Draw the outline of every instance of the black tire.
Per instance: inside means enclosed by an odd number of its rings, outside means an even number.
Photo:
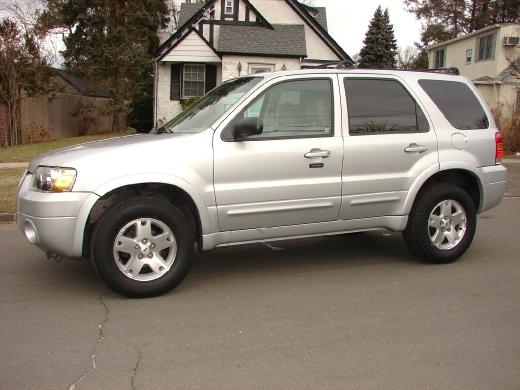
[[[437,183],[424,188],[418,196],[412,208],[405,231],[403,233],[406,245],[412,254],[429,262],[439,264],[453,262],[465,253],[472,241],[476,230],[476,210],[474,202],[465,190],[458,186],[451,184]],[[439,203],[448,200],[452,200],[457,202],[463,209],[466,215],[466,229],[464,234],[460,240],[453,248],[447,249],[441,249],[434,245],[430,237],[431,231],[436,229],[428,226],[430,215]]]
[[[165,293],[176,287],[185,277],[190,269],[194,253],[194,233],[186,217],[180,210],[170,203],[162,199],[142,196],[123,200],[111,207],[101,218],[97,223],[93,232],[91,244],[92,263],[100,276],[110,287],[119,293],[132,298],[139,298],[157,296]],[[115,240],[123,227],[132,221],[141,219],[151,219],[159,221],[168,227],[173,234],[176,244],[176,254],[169,269],[157,279],[144,281],[132,279],[120,270],[114,254],[114,248]]]

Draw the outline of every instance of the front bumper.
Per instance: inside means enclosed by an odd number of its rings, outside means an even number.
[[[22,180],[18,189],[17,202],[17,225],[29,242],[37,246],[45,252],[50,252],[62,256],[77,258],[81,257],[82,253],[84,228],[89,214],[92,207],[99,197],[95,193],[81,192],[48,193],[36,190],[32,187],[33,176],[28,172]]]

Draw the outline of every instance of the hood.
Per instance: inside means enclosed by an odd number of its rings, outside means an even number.
[[[37,166],[56,166],[77,168],[85,163],[89,164],[103,162],[110,164],[116,162],[117,158],[132,157],[133,153],[140,155],[152,153],[155,147],[166,140],[185,138],[190,136],[190,134],[138,134],[102,140],[89,142],[59,149],[39,156],[33,159],[30,163],[28,170],[33,173]]]
[[[211,129],[198,133],[141,134],[91,142],[61,149],[35,158],[30,164],[28,170],[33,173],[38,166],[55,166],[73,168],[78,172],[74,186],[74,191],[85,192],[93,192],[103,184],[133,176],[151,177],[155,175],[183,177],[189,174],[193,175],[194,168],[212,173],[212,144],[213,130]]]

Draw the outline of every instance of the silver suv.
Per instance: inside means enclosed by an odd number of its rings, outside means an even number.
[[[384,228],[401,232],[412,253],[435,264],[456,260],[467,250],[475,234],[477,214],[499,204],[506,188],[506,169],[501,163],[503,142],[488,108],[471,83],[461,76],[416,72],[352,70],[307,70],[248,76],[225,82],[152,134],[130,136],[71,147],[36,158],[31,163],[19,187],[17,222],[27,239],[54,257],[89,257],[101,277],[117,292],[133,297],[154,296],[171,290],[186,277],[196,250],[205,251],[225,245],[365,231]]]

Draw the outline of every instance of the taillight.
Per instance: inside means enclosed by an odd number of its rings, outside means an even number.
[[[500,164],[501,163],[504,156],[503,141],[503,140],[502,136],[500,132],[496,132],[495,135],[496,151],[495,160],[496,164]]]

